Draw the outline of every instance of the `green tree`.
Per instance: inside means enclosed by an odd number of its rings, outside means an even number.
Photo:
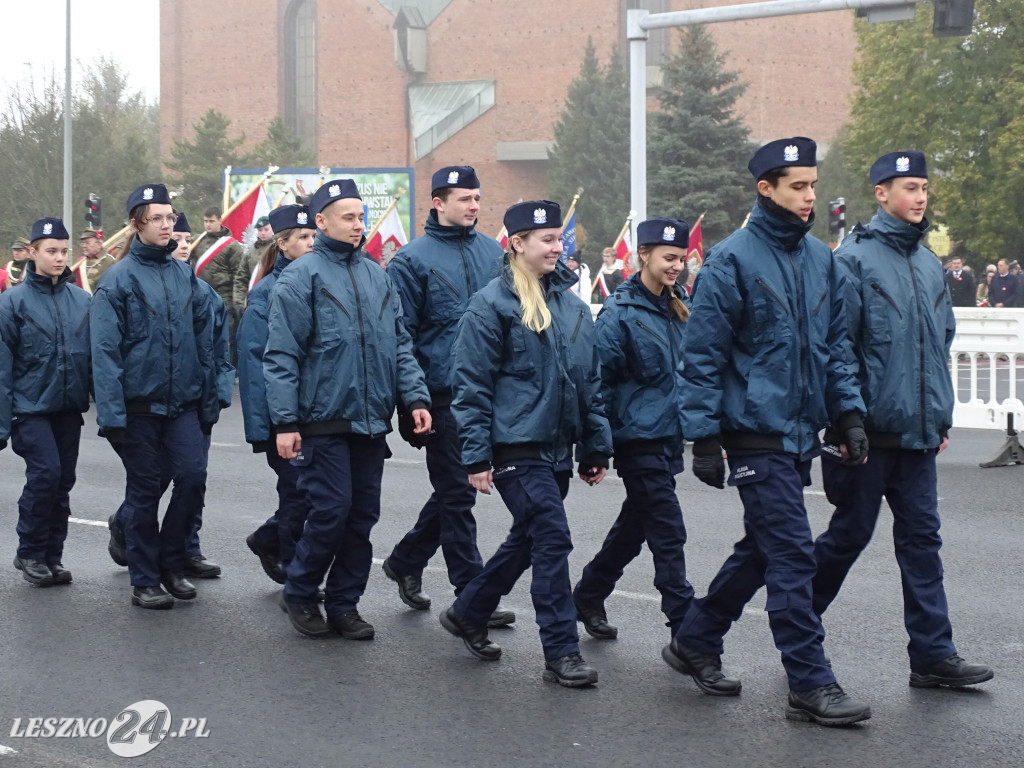
[[[811,234],[826,242],[834,242],[834,237],[828,234],[828,204],[840,197],[844,198],[847,207],[846,218],[846,232],[850,231],[857,222],[866,223],[874,213],[877,206],[866,173],[859,176],[852,168],[846,147],[850,128],[843,127],[823,158],[819,153],[818,168],[818,183],[815,189],[817,197],[815,208],[815,223]]]
[[[579,74],[569,85],[564,109],[554,128],[554,145],[549,154],[549,196],[566,207],[581,186],[584,190],[577,204],[576,219],[587,232],[587,246],[583,256],[593,268],[600,264],[600,251],[613,244],[629,212],[629,137],[628,90],[625,73],[615,52],[611,53],[607,67],[601,67],[592,42],[588,39]]]
[[[277,116],[268,125],[266,137],[250,151],[242,162],[247,166],[260,168],[276,165],[282,168],[312,167],[315,162],[315,156],[287,126],[281,117]]]
[[[214,108],[210,108],[193,126],[194,136],[192,142],[174,138],[170,159],[164,163],[171,172],[170,183],[184,187],[183,193],[178,203],[191,219],[198,220],[207,206],[221,204],[223,193],[223,171],[226,166],[239,166],[240,156],[239,149],[246,137],[228,138],[229,119]]]
[[[662,88],[659,94],[661,111],[650,115],[648,141],[648,214],[684,218],[692,224],[706,211],[702,226],[706,245],[715,242],[740,226],[755,196],[746,166],[753,149],[747,127],[734,113],[735,102],[747,88],[735,71],[726,70],[726,54],[719,51],[711,36],[702,25],[680,28],[677,50],[664,62]]]
[[[72,108],[73,154],[73,220],[65,223],[72,235],[84,227],[84,201],[89,193],[96,193],[103,201],[103,227],[109,234],[123,226],[123,203],[129,192],[143,180],[157,178],[157,138],[158,108],[127,88],[125,74],[113,63],[102,58],[88,65],[78,86]],[[5,181],[0,187],[0,242],[5,260],[8,255],[6,247],[15,237],[27,235],[32,222],[40,217],[63,215],[63,86],[53,76],[39,87],[31,81],[11,90],[0,110],[0,177]]]
[[[855,90],[849,138],[845,145],[851,168],[865,184],[870,165],[880,154],[898,149],[918,149],[928,156],[933,193],[928,216],[933,223],[947,224],[952,241],[961,243],[974,267],[1001,257],[1018,257],[1024,245],[1019,213],[1024,207],[1024,119],[1019,106],[1024,96],[1024,61],[1019,53],[1024,47],[1024,0],[1002,0],[979,3],[973,32],[965,38],[935,38],[931,33],[931,5],[919,6],[915,17],[907,22],[871,25],[856,23],[860,57],[855,69]]]

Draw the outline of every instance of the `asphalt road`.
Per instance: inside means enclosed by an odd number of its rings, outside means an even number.
[[[966,658],[993,664],[997,678],[973,691],[909,689],[900,586],[887,515],[826,618],[826,647],[843,687],[872,704],[874,717],[862,726],[833,730],[784,720],[786,682],[758,594],[727,639],[725,669],[743,678],[743,694],[738,699],[713,699],[664,664],[658,652],[667,639],[647,551],[631,565],[606,607],[621,633],[614,643],[583,639],[582,652],[600,671],[600,684],[591,690],[566,690],[541,680],[542,657],[525,577],[506,601],[520,616],[514,628],[492,633],[505,651],[499,663],[479,662],[439,626],[436,613],[453,599],[440,555],[424,575],[435,606],[427,613],[406,610],[378,564],[411,524],[428,492],[423,455],[394,438],[384,478],[383,517],[374,532],[375,564],[360,612],[377,627],[375,641],[311,640],[298,636],[276,604],[279,588],[265,577],[243,540],[269,513],[274,497],[272,472],[244,444],[237,401],[214,432],[203,537],[204,553],[224,567],[222,579],[198,582],[199,598],[159,613],[130,608],[128,574],[106,556],[106,518],[120,502],[124,471],[110,448],[87,423],[72,508],[72,523],[63,563],[75,573],[72,586],[31,588],[11,566],[23,464],[9,449],[0,454],[0,533],[6,578],[0,579],[0,767],[91,768],[126,764],[108,748],[105,737],[31,738],[22,735],[29,717],[112,718],[133,702],[156,699],[166,705],[175,730],[184,718],[205,719],[207,738],[169,737],[152,751],[127,763],[145,766],[731,766],[1013,767],[1024,764],[1024,636],[1022,483],[1024,468],[978,469],[1002,444],[997,432],[954,430],[951,448],[939,459],[946,584],[958,648]],[[736,491],[708,489],[686,472],[678,484],[689,535],[687,554],[690,580],[701,595],[742,530]],[[612,476],[595,489],[575,480],[566,503],[576,548],[570,563],[574,578],[599,546],[624,496],[621,482]],[[496,496],[482,499],[478,507],[481,551],[490,555],[508,530],[509,514]],[[815,532],[826,526],[829,512],[817,474],[806,500]]]

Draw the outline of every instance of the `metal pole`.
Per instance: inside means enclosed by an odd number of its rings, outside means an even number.
[[[71,55],[71,0],[66,0],[66,46],[65,69],[64,122],[64,151],[63,174],[63,219],[65,223],[65,227],[73,230],[72,215],[72,138]]]
[[[630,63],[629,79],[630,91],[630,180],[631,208],[635,213],[633,221],[633,238],[631,242],[636,243],[635,230],[636,224],[647,219],[647,199],[646,188],[647,180],[646,131],[646,47],[648,33],[641,24],[650,15],[648,10],[640,9],[632,9],[627,11],[627,37],[629,41]]]
[[[855,9],[881,9],[913,6],[917,0],[769,0],[771,1],[696,9],[684,11],[648,14],[641,24],[644,30],[749,19]]]

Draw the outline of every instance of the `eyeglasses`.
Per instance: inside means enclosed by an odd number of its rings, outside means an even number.
[[[169,224],[173,226],[179,218],[177,214],[171,214],[166,216],[158,215],[151,216],[143,223],[151,223],[161,227],[165,223]]]

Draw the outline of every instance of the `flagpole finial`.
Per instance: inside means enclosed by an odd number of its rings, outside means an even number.
[[[264,174],[265,177],[272,175],[278,171],[280,167],[276,165],[269,166]]]
[[[318,172],[323,176],[325,176],[330,173],[331,167],[326,165],[319,166]]]

